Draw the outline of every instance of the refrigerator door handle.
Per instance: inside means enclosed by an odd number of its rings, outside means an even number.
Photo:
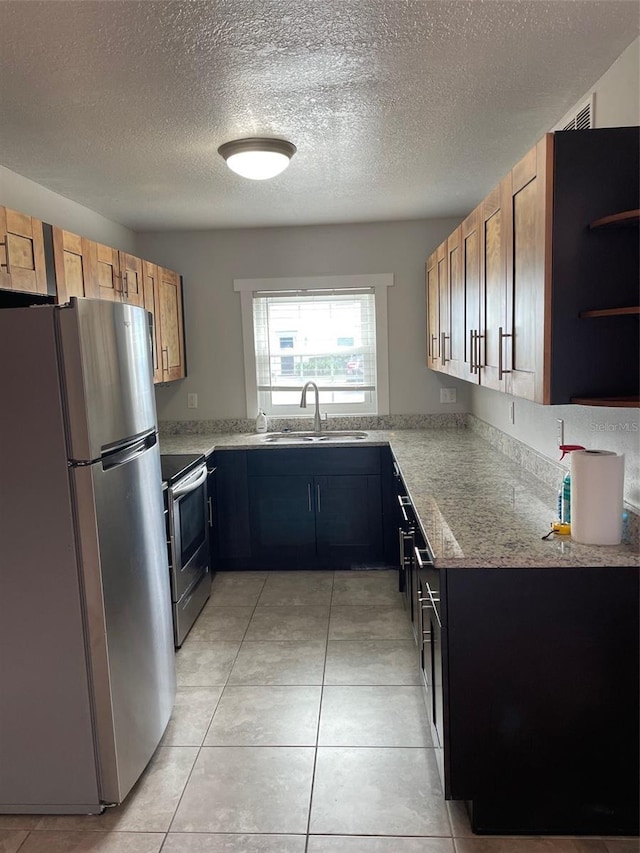
[[[156,444],[157,438],[155,434],[151,434],[128,445],[124,448],[104,455],[102,458],[102,470],[107,471],[122,465],[126,464],[148,450]]]

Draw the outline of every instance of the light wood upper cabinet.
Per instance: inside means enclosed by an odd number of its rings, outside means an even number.
[[[552,297],[551,290],[551,254],[553,189],[552,184],[553,136],[547,135],[514,167],[507,179],[510,199],[510,214],[507,218],[508,240],[511,249],[507,257],[507,324],[509,337],[504,346],[509,356],[503,358],[507,367],[507,390],[516,396],[542,403],[551,402],[550,376],[551,322]]]
[[[98,290],[96,276],[96,245],[74,233],[53,227],[52,232],[57,298],[57,303],[64,303],[74,296],[79,297],[98,298]]]
[[[450,330],[450,309],[447,241],[443,241],[436,251],[437,277],[438,303],[438,314],[439,318],[438,327],[437,354],[443,371],[448,372],[448,363],[446,351],[451,339]]]
[[[119,265],[122,278],[122,297],[125,302],[141,307],[145,307],[143,278],[143,260],[125,252],[120,252]]]
[[[158,266],[157,271],[158,299],[156,303],[157,311],[161,361],[162,381],[172,381],[186,376],[186,369],[184,347],[182,300],[182,284],[179,274]]]
[[[154,383],[163,382],[162,369],[162,357],[159,331],[159,315],[160,309],[159,302],[158,269],[156,264],[146,261],[142,261],[144,307],[152,316],[152,343],[153,377]]]
[[[43,225],[41,221],[12,209],[0,206],[0,288],[45,295],[47,294],[47,281],[43,233]]]
[[[459,226],[447,240],[447,268],[448,280],[447,284],[448,314],[448,320],[445,329],[441,329],[441,358],[444,368],[450,376],[462,377],[464,368],[464,321],[465,309],[461,231]]]
[[[95,246],[96,254],[96,276],[98,288],[98,298],[113,301],[121,301],[123,294],[122,276],[120,268],[120,254],[118,250],[96,242]]]
[[[434,369],[439,369],[438,356],[439,324],[439,299],[437,253],[433,252],[428,258],[425,271],[426,275],[427,330],[427,367]]]
[[[476,354],[480,323],[480,208],[476,208],[462,223],[459,229],[460,237],[462,269],[462,283],[464,294],[464,308],[462,317],[455,311],[453,315],[455,325],[462,330],[463,357],[460,372],[455,375],[477,384],[480,380],[481,371],[477,368]],[[452,330],[452,335],[457,333]]]
[[[91,240],[56,226],[45,224],[25,214],[0,206],[0,290],[12,290],[53,297],[55,285],[55,301],[59,304],[67,303],[72,297],[120,301],[145,308],[151,315],[153,378],[156,384],[186,377],[186,368],[181,278],[179,274],[125,252]],[[48,268],[51,280],[47,281]]]
[[[502,391],[506,390],[505,374],[503,368],[503,335],[507,333],[506,279],[508,240],[509,194],[510,182],[506,179],[483,200],[480,209],[480,327],[475,346],[476,364],[480,373],[479,381],[481,385]]]
[[[639,191],[640,129],[630,127],[549,133],[533,147],[448,239],[448,291],[439,290],[439,305],[433,310],[434,295],[429,298],[429,325],[438,316],[441,354],[443,342],[451,345],[444,358],[431,358],[427,366],[540,404],[638,405],[640,380],[638,365],[639,338],[638,323],[638,217],[630,213],[640,208]],[[435,252],[427,264],[435,293],[438,289],[438,266]],[[462,364],[458,356],[457,340],[464,325]],[[625,226],[616,231],[597,224],[621,221]],[[464,320],[460,307],[460,287],[464,294]],[[431,350],[435,328],[429,328]]]

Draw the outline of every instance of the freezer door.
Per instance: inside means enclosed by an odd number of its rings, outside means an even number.
[[[172,710],[175,694],[175,671],[169,577],[158,445],[154,434],[144,441],[92,465],[74,467],[72,472],[82,577],[86,602],[88,640],[102,799],[106,802],[121,802],[141,774],[160,741]]]
[[[60,350],[64,388],[65,414],[68,430],[67,447],[70,460],[98,460],[103,449],[157,428],[155,401],[152,378],[151,339],[148,313],[142,308],[123,303],[73,298],[70,303],[57,311]]]

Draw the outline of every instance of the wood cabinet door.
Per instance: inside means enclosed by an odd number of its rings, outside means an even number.
[[[285,475],[281,476],[249,476],[249,520],[251,532],[251,552],[258,566],[262,561],[285,560],[314,560],[316,551],[315,508],[312,478],[306,475]]]
[[[540,403],[550,403],[551,260],[553,153],[553,135],[547,134],[513,169],[508,179],[510,208],[508,241],[512,249],[507,258],[507,300],[508,332],[511,336],[506,342],[507,358],[503,356],[508,372],[508,391],[514,395]]]
[[[159,320],[159,291],[157,265],[147,261],[142,261],[144,307],[152,316],[152,344],[153,378],[154,383],[162,382],[162,365]]]
[[[47,295],[47,281],[42,222],[27,215],[11,209],[0,206],[0,288]]]
[[[445,355],[445,341],[448,345],[451,339],[450,324],[449,280],[448,271],[448,254],[447,241],[443,241],[436,251],[439,328],[438,326],[437,352],[439,363],[439,371],[449,373],[448,364]]]
[[[314,476],[314,484],[316,511],[316,536],[318,557],[336,565],[350,565],[360,562],[377,562],[383,558],[381,479],[378,475],[357,475],[353,476]]]
[[[448,326],[440,330],[441,348],[441,359],[448,373],[453,376],[464,378],[465,335],[465,303],[461,230],[459,226],[447,240],[447,262],[448,284],[447,289],[449,314]]]
[[[158,266],[158,286],[159,294],[158,307],[162,380],[169,381],[185,377],[186,371],[184,352],[184,340],[182,302],[181,279],[177,273]]]
[[[463,355],[460,376],[466,380],[478,384],[480,380],[480,371],[475,368],[475,336],[479,335],[480,325],[480,210],[478,206],[463,222],[460,227],[460,235],[463,290],[464,294],[463,319]]]
[[[123,299],[127,303],[144,308],[143,260],[124,252],[119,253],[120,272],[122,277]]]
[[[57,299],[57,303],[66,303],[72,296],[80,297],[99,298],[96,271],[96,244],[89,241],[71,232],[66,231],[54,226],[52,230]]]
[[[95,243],[96,259],[96,277],[98,288],[98,298],[105,300],[121,301],[123,293],[120,265],[120,254],[118,250],[101,244]]]
[[[437,255],[435,251],[429,258],[426,265],[426,292],[427,314],[427,368],[438,369],[439,313],[438,308],[438,278]]]
[[[480,384],[501,391],[506,391],[506,382],[499,343],[507,332],[506,284],[507,280],[507,218],[509,214],[509,181],[505,179],[480,204],[480,292],[481,296],[480,311],[480,334],[476,345],[477,363],[480,373]]]

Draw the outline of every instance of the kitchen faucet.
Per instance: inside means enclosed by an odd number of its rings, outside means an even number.
[[[302,390],[300,405],[301,408],[306,408],[306,396],[309,386],[313,387],[315,395],[314,432],[321,432],[321,421],[319,405],[319,391],[316,383],[312,381],[307,381]]]

